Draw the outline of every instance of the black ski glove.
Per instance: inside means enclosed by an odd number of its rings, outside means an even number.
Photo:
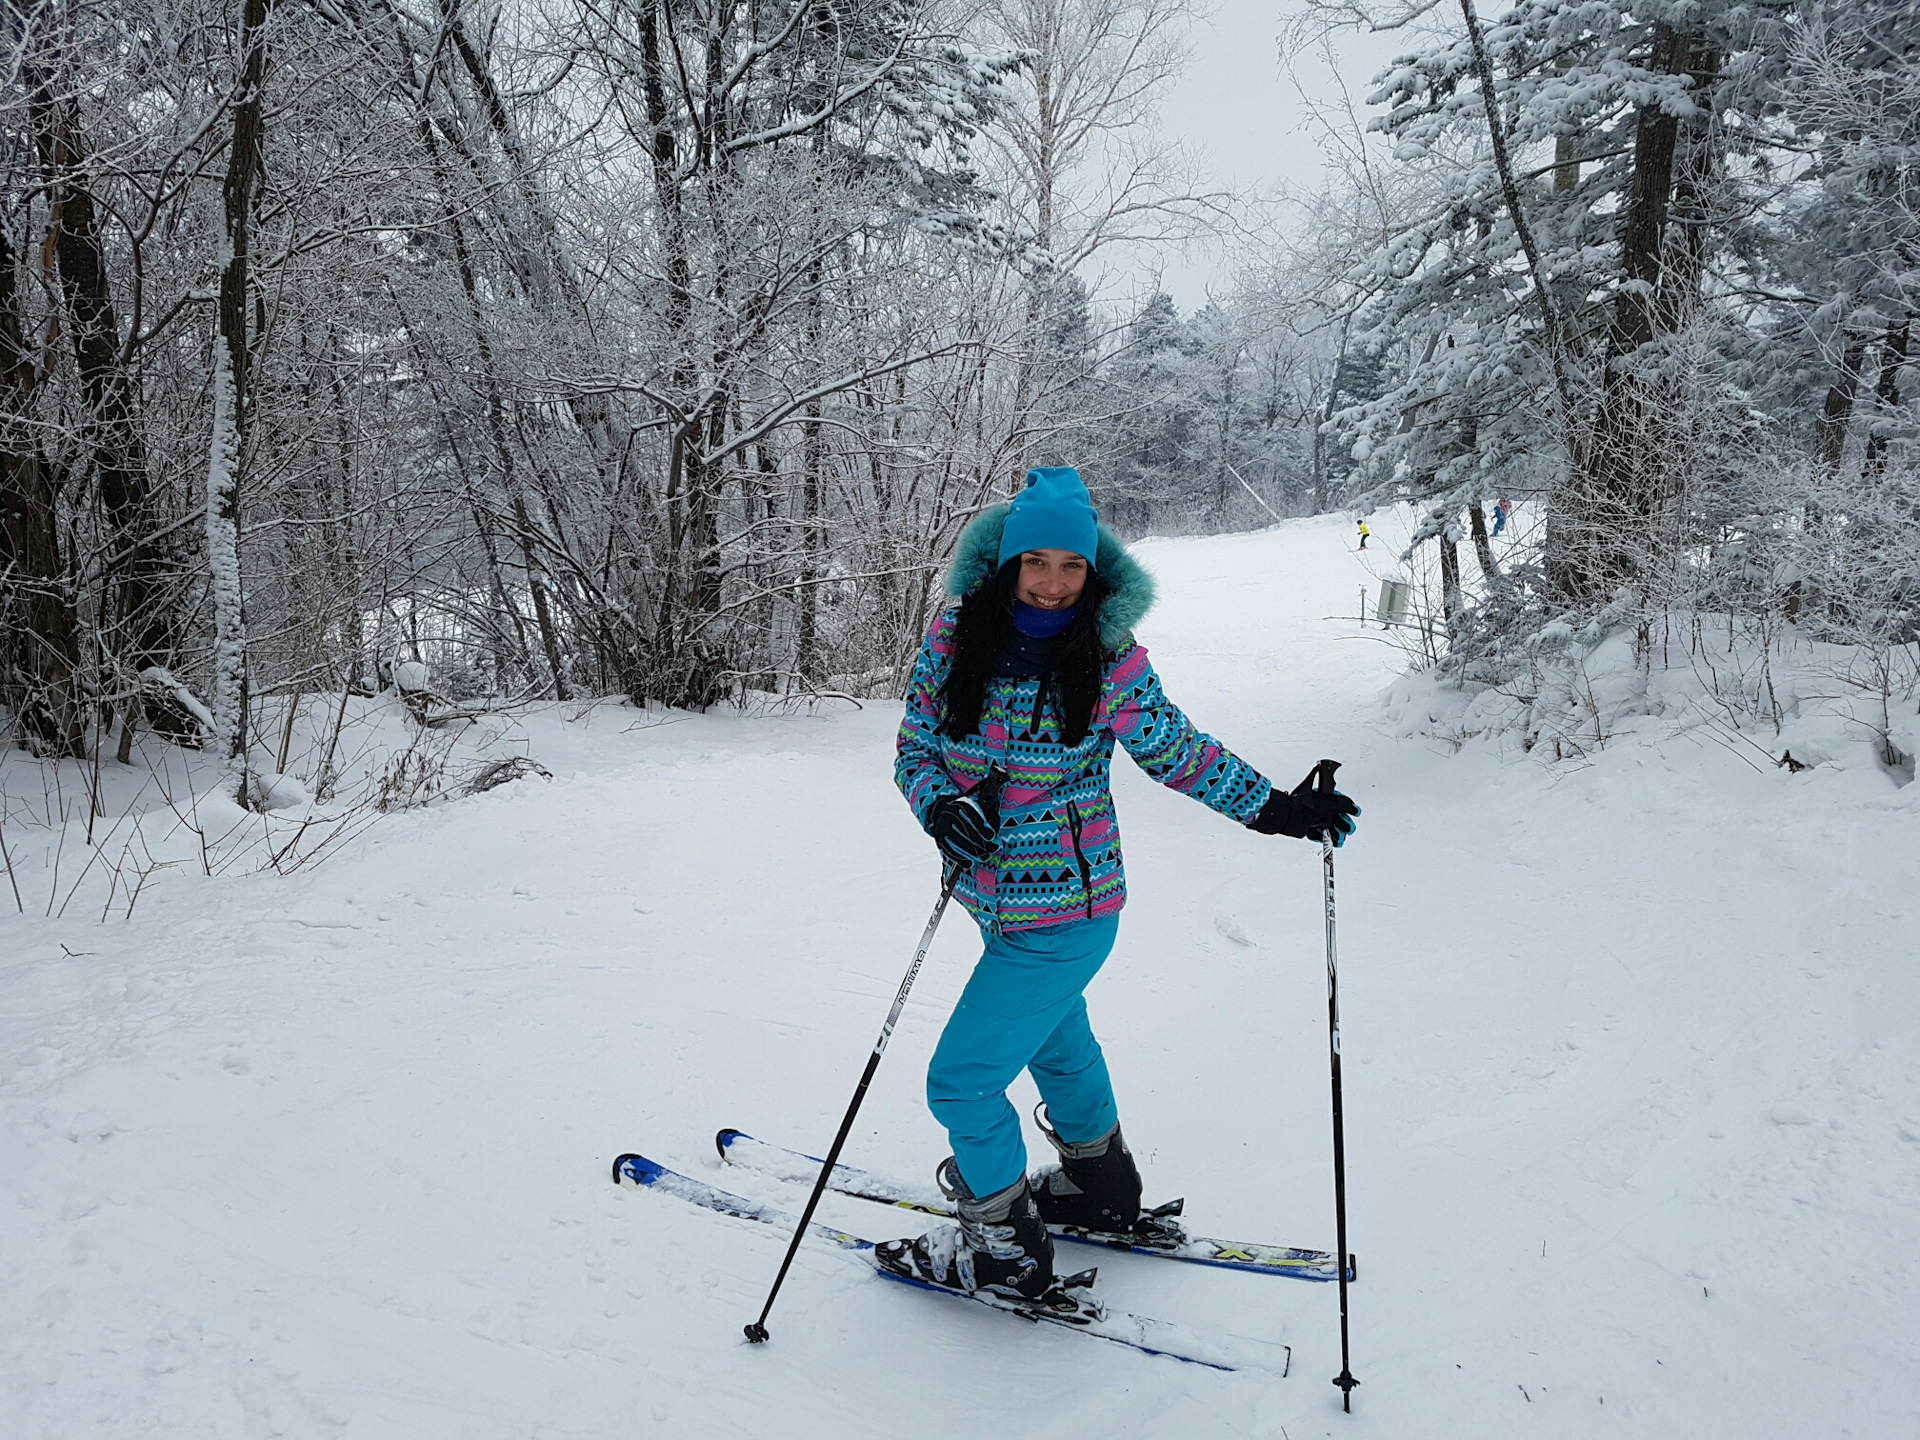
[[[1312,788],[1320,772],[1317,766],[1291,793],[1273,789],[1258,815],[1248,825],[1258,833],[1319,841],[1329,836],[1337,849],[1355,830],[1360,808],[1348,797],[1336,790]]]
[[[972,864],[985,859],[992,851],[995,840],[995,830],[978,803],[969,795],[953,794],[940,797],[930,808],[927,828],[948,861],[960,864]]]

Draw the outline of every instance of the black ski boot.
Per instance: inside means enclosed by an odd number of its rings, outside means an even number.
[[[931,1283],[970,1292],[982,1290],[1021,1300],[1038,1301],[1055,1286],[1053,1244],[1024,1176],[1012,1186],[982,1199],[971,1195],[951,1155],[935,1171],[942,1191],[955,1202],[959,1224],[939,1226],[917,1238],[882,1242],[875,1246],[875,1256],[886,1269]]]
[[[1039,1213],[1046,1224],[1120,1235],[1132,1235],[1141,1216],[1142,1181],[1118,1125],[1097,1140],[1076,1144],[1063,1140],[1051,1126],[1043,1103],[1035,1109],[1035,1121],[1061,1157],[1061,1165],[1037,1171],[1031,1178]]]

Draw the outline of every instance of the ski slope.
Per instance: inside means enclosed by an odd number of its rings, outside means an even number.
[[[611,1157],[631,1150],[792,1209],[804,1192],[720,1167],[711,1138],[722,1124],[816,1153],[829,1140],[936,893],[937,862],[890,782],[894,704],[782,718],[542,712],[524,723],[527,747],[555,776],[388,818],[327,865],[286,878],[158,880],[130,923],[0,917],[0,1436],[227,1437],[992,1436],[1887,1437],[1920,1433],[1920,970],[1915,963],[1916,793],[1875,772],[1758,770],[1719,747],[1647,734],[1562,768],[1400,736],[1379,701],[1401,658],[1350,620],[1363,572],[1346,521],[1330,517],[1245,536],[1142,544],[1163,600],[1141,631],[1171,695],[1207,729],[1288,786],[1328,754],[1366,814],[1338,863],[1356,1375],[1353,1414],[1340,1414],[1335,1289],[1122,1256],[1101,1259],[1101,1289],[1118,1308],[1292,1347],[1292,1374],[1206,1372],[885,1284],[826,1246],[803,1249],[760,1348],[744,1344],[785,1237],[607,1180]],[[1088,994],[1150,1202],[1183,1193],[1196,1231],[1332,1248],[1326,1022],[1317,847],[1253,835],[1150,783],[1117,758],[1131,893],[1116,954]],[[957,912],[939,935],[845,1154],[850,1165],[919,1179],[946,1153],[921,1097],[925,1063],[978,945]],[[914,1217],[831,1199],[822,1217],[873,1236],[911,1232]]]

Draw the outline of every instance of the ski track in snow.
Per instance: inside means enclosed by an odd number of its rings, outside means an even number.
[[[1331,754],[1366,815],[1338,862],[1349,1160],[1355,1413],[1339,1415],[1335,1289],[1106,1256],[1100,1286],[1117,1307],[1294,1346],[1292,1377],[1202,1372],[884,1285],[824,1247],[803,1250],[759,1348],[744,1345],[784,1237],[608,1183],[609,1160],[627,1148],[794,1207],[802,1192],[720,1169],[710,1138],[723,1123],[816,1153],[829,1139],[933,899],[937,864],[890,782],[894,706],[776,720],[717,714],[628,731],[632,711],[531,721],[533,752],[556,776],[386,820],[331,863],[288,879],[165,880],[128,925],[0,917],[0,1436],[431,1437],[992,1435],[1861,1436],[1920,1434],[1920,1065],[1913,1042],[1915,805],[1881,776],[1758,773],[1717,748],[1639,740],[1564,770],[1394,738],[1375,703],[1399,656],[1341,619],[1362,577],[1338,516],[1253,535],[1143,544],[1164,598],[1141,633],[1178,704],[1285,786]],[[1332,1245],[1318,849],[1243,832],[1115,760],[1132,893],[1115,956],[1088,994],[1151,1201],[1185,1193],[1196,1229],[1283,1243]],[[957,911],[940,934],[847,1150],[850,1165],[923,1176],[945,1151],[921,1098],[925,1062],[978,945]],[[912,1217],[831,1198],[821,1217],[876,1237],[913,1230]]]

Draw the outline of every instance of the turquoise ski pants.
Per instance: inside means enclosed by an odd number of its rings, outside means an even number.
[[[1005,1091],[1022,1069],[1030,1070],[1055,1130],[1070,1143],[1098,1140],[1116,1125],[1117,1114],[1105,1059],[1089,1025],[1083,991],[1103,964],[1117,939],[1117,915],[1001,934],[983,932],[984,950],[937,1044],[927,1077],[927,1100],[935,1117],[947,1128],[962,1179],[976,1196],[989,1196],[1014,1184],[1026,1171],[1026,1155],[1019,1118]]]

